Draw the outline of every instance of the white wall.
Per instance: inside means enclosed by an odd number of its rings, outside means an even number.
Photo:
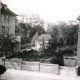
[[[37,41],[36,39],[35,44],[35,49],[38,50],[42,47],[40,44],[44,45],[43,44],[43,42],[41,41]],[[45,41],[45,49],[46,47],[47,46],[49,41]]]

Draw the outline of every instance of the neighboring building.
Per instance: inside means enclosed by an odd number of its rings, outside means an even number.
[[[77,19],[79,21],[79,25],[78,36],[78,41],[77,48],[77,52],[76,65],[79,66],[80,66],[80,16],[78,16]]]
[[[49,40],[51,39],[51,35],[49,34],[41,34],[35,41],[35,49],[38,50],[39,50],[44,47],[46,49],[48,45]]]
[[[10,10],[7,6],[6,4],[1,3],[1,22],[0,31],[1,29],[0,34],[3,34],[5,36],[8,34],[13,34],[14,37],[15,35],[15,18],[17,15]]]
[[[67,55],[69,54],[63,56],[64,62],[64,66],[71,67],[75,67],[76,65],[76,56],[74,55],[69,55],[71,54]]]
[[[36,32],[32,39],[31,44],[32,47],[35,47],[35,41],[39,36],[38,32]]]
[[[0,34],[1,32],[1,0],[0,1]]]

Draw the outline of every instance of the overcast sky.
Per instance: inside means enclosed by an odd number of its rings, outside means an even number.
[[[30,13],[35,13],[39,14],[42,19],[46,21],[52,22],[61,21],[76,20],[76,19],[80,14],[80,0],[1,0],[3,3],[8,5],[8,9],[9,8],[13,11],[19,15],[19,14],[23,13],[32,14]]]

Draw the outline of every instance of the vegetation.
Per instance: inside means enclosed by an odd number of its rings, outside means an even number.
[[[38,14],[32,14],[32,15],[28,17],[27,15],[23,14],[20,16],[22,20],[21,19],[21,23],[20,21],[16,27],[16,35],[21,35],[22,38],[20,39],[22,39],[21,42],[22,45],[26,44],[27,45],[29,43],[31,43],[31,41],[36,32],[38,32],[39,35],[43,33],[45,33],[45,31],[43,27],[44,23],[44,21],[40,18]]]
[[[74,54],[75,50],[77,50],[76,45],[77,45],[78,37],[78,28],[79,28],[78,24],[74,24],[73,21],[67,23],[63,22],[59,22],[59,24],[46,23],[48,24],[48,30],[46,32],[47,33],[51,34],[52,39],[49,41],[47,49],[44,49],[44,45],[45,43],[43,39],[43,47],[40,53],[38,52],[33,51],[31,52],[27,52],[25,51],[22,53],[20,55],[21,58],[25,58],[25,56],[29,56],[26,58],[30,59],[38,57],[39,59],[44,58],[51,58],[51,61],[49,62],[61,65],[63,65],[63,55],[68,54]],[[25,44],[28,45],[26,44],[31,43],[31,41],[35,33],[38,32],[39,35],[45,33],[44,27],[43,29],[44,21],[38,16],[40,15],[34,14],[36,15],[32,14],[28,19],[28,16],[24,15],[22,15],[21,14],[22,20],[17,27],[16,32],[18,34],[20,32],[22,36],[21,44]],[[36,54],[37,52],[37,56]],[[29,53],[31,54],[28,54]]]
[[[67,54],[71,55],[72,53],[73,55],[76,49],[77,51],[76,47],[78,39],[78,24],[74,24],[76,25],[72,24],[61,23],[58,25],[56,25],[56,28],[54,24],[53,26],[50,31],[50,33],[48,30],[48,34],[49,32],[52,36],[52,38],[49,42],[49,47],[47,48],[47,52],[49,53],[46,53],[50,55],[50,53],[52,57],[53,56],[52,60],[51,58],[51,63],[59,64],[60,65],[64,65],[62,64],[63,62],[63,55]]]
[[[2,65],[0,65],[0,75],[4,73],[6,71],[6,67],[5,67]]]
[[[18,43],[12,35],[7,35],[6,37],[2,35],[0,35],[0,49],[1,53],[0,56],[5,56],[7,58],[12,55],[16,52],[16,49],[18,45]]]

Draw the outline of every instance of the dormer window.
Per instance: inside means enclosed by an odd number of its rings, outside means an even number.
[[[7,5],[5,3],[4,7],[6,11],[7,8]]]

